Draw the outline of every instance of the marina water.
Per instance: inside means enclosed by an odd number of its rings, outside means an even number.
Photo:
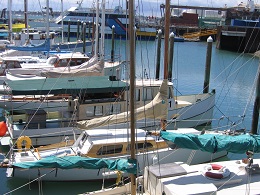
[[[243,121],[239,127],[245,128],[250,132],[251,125],[254,96],[255,87],[253,86],[259,63],[259,58],[254,58],[252,54],[244,54],[220,50],[215,49],[215,43],[213,43],[211,66],[210,89],[216,89],[216,97],[213,120],[211,125],[206,127],[207,129],[218,128],[223,130],[225,125],[236,124]],[[197,94],[203,91],[204,74],[205,70],[207,42],[176,42],[174,46],[174,54],[173,81],[176,88],[175,95],[186,94]],[[5,168],[0,169],[0,194],[12,194],[25,194],[29,195],[34,194],[75,194],[100,189],[103,183],[91,182],[43,182],[39,190],[39,183],[36,182],[26,185],[29,180],[7,179],[5,175]],[[155,78],[156,45],[157,41],[137,41],[136,46],[136,78]],[[126,44],[126,40],[116,40],[115,54],[123,60],[128,52],[125,48]],[[106,58],[109,58],[111,47],[111,40],[105,40]],[[229,159],[241,159],[244,155],[227,154]],[[161,58],[161,65],[160,78],[163,78],[163,52]],[[123,71],[123,78],[126,79],[127,71]],[[4,148],[0,148],[0,153],[5,153]],[[4,156],[0,155],[1,162]],[[114,183],[106,183],[109,185]]]

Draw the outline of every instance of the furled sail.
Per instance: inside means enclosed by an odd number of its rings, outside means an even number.
[[[251,151],[256,153],[260,153],[260,135],[255,135],[245,134],[233,136],[229,135],[213,134],[205,134],[201,135],[187,134],[183,134],[164,131],[160,131],[160,135],[167,143],[171,148],[183,148],[195,150],[199,150],[207,152],[215,153],[216,152],[225,151],[233,153],[244,153],[247,151]]]
[[[18,163],[13,164],[14,167],[18,167],[26,169],[39,168],[51,168],[72,169],[76,168],[93,169],[98,169],[107,168],[110,170],[117,170],[126,172],[131,173],[136,173],[137,165],[136,160],[130,159],[111,159],[93,158],[77,156],[67,156],[59,157],[55,156],[52,156],[45,158],[35,161],[24,162]]]
[[[100,61],[91,61],[90,63],[82,64],[82,66],[75,69],[66,67],[65,69],[63,66],[61,70],[61,68],[43,69],[41,71],[40,76],[51,78],[69,77],[84,76],[102,76],[104,73],[104,61],[102,60]]]
[[[146,105],[142,107],[136,109],[135,114],[136,112],[136,120],[141,120],[146,118],[155,119],[161,118],[159,119],[167,118],[168,112],[168,101],[167,97],[168,89],[168,83],[167,79],[163,80],[158,93],[152,101]],[[129,122],[130,118],[129,112],[124,112],[119,114],[96,118],[90,120],[86,120],[77,122],[78,126],[78,128],[85,130],[107,125],[109,124],[122,123]]]

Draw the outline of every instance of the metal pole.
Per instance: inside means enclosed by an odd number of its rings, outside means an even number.
[[[114,43],[115,39],[114,41],[115,26],[113,24],[112,29],[112,42],[111,55],[111,62],[114,62]]]
[[[78,19],[77,24],[77,38],[76,36],[77,40],[79,40],[79,35],[80,25],[80,21]]]
[[[91,39],[91,21],[89,21],[88,26],[88,39]]]
[[[162,31],[160,28],[158,31],[158,39],[157,52],[156,71],[156,77],[155,77],[158,81],[159,79],[160,72],[160,68],[161,52],[161,47],[162,35]]]
[[[205,73],[204,85],[203,89],[203,93],[208,93],[209,89],[210,73],[211,63],[212,47],[213,40],[211,36],[209,38],[208,36],[207,43],[208,43],[207,48],[206,60]]]
[[[68,22],[68,29],[67,36],[68,36],[67,39],[69,43],[70,41],[70,19]]]
[[[84,21],[83,26],[83,52],[85,55],[86,49],[86,24]]]
[[[131,139],[131,159],[136,159],[135,153],[135,112],[134,114],[135,108],[135,43],[134,24],[134,15],[135,17],[134,10],[134,0],[129,0],[129,23],[130,47],[130,119]],[[130,175],[131,179],[131,194],[134,195],[136,194],[136,174],[132,174]]]
[[[251,132],[253,134],[257,134],[258,132],[258,126],[259,116],[260,100],[260,65],[259,63],[258,70],[258,76],[256,88],[256,95],[254,104],[253,113],[252,121]]]
[[[173,31],[170,35],[170,45],[169,60],[168,75],[168,80],[171,81],[172,79],[172,70],[173,64],[174,48],[174,35]]]
[[[63,15],[63,0],[61,0],[61,25],[62,25],[61,29],[62,43],[64,42],[64,28]]]

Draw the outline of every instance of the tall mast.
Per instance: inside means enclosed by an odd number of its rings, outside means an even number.
[[[164,45],[164,79],[168,79],[168,65],[169,61],[168,63],[169,51],[169,33],[170,29],[169,31],[170,19],[170,0],[166,0],[165,12],[164,21],[164,42],[165,40]]]
[[[130,56],[130,119],[131,139],[131,159],[136,159],[135,152],[135,112],[134,114],[135,108],[135,60],[135,45],[134,26],[134,0],[129,0],[129,30],[130,50],[129,48]],[[131,174],[131,194],[134,195],[136,194],[136,174]]]
[[[9,35],[9,39],[11,43],[12,41],[12,0],[9,0],[8,3],[8,7],[9,15],[8,13],[9,18],[8,19],[8,23],[9,29],[8,27]]]
[[[98,48],[99,40],[98,42],[99,38],[99,0],[96,0],[96,25],[95,32],[96,30],[95,35],[95,55],[98,56],[98,50],[99,46]]]
[[[25,24],[25,28],[29,29],[28,28],[28,5],[27,0],[24,0],[24,10]]]
[[[62,40],[62,44],[64,41],[64,28],[63,15],[63,0],[61,0],[61,26],[62,24],[61,31],[62,31],[61,35],[62,37],[61,36]],[[69,35],[68,34],[68,36],[69,36]]]
[[[103,59],[104,61],[104,41],[105,37],[104,36],[105,32],[104,34],[105,28],[105,0],[102,0],[102,9],[101,24],[101,48],[100,52],[101,56],[100,55],[102,61]]]
[[[49,26],[50,28],[49,23],[49,0],[46,0],[46,39],[49,39]]]

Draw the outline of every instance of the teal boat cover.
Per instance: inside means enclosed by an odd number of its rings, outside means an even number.
[[[87,76],[85,77],[75,77],[57,78],[53,78],[25,80],[18,80],[10,81],[12,80],[5,81],[7,86],[11,89],[13,95],[36,95],[59,94],[73,94],[100,93],[119,92],[124,89],[128,89],[127,83],[122,81],[111,81],[108,76]]]
[[[117,170],[135,174],[137,170],[137,165],[136,160],[132,159],[109,159],[93,158],[77,156],[66,156],[60,157],[53,156],[45,158],[44,158],[37,161],[23,162],[19,163],[14,163],[13,166],[16,167],[27,169],[40,168],[50,168],[71,169],[78,168],[89,169],[99,169],[106,168],[110,170]]]
[[[225,151],[233,153],[244,153],[247,151],[251,151],[255,153],[260,153],[260,135],[255,135],[245,134],[233,136],[229,135],[211,134],[196,135],[194,134],[183,134],[164,131],[160,131],[160,136],[168,143],[169,147],[174,148],[183,148],[195,150],[199,150],[207,152],[214,153],[222,151]]]

